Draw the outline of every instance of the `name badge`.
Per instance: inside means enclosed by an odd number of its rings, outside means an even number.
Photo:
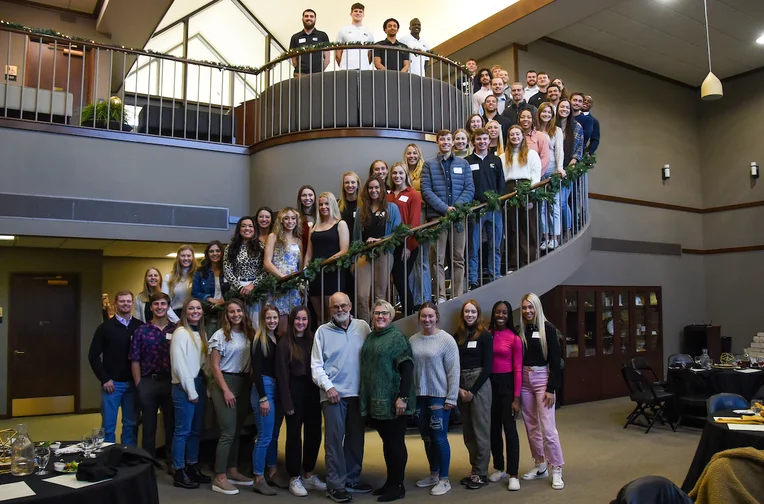
[[[472,164],[470,165],[471,171],[478,171],[480,168],[479,164]]]
[[[493,163],[491,163],[489,164],[490,168],[495,168],[495,164]]]
[[[305,38],[299,38],[298,41],[298,43],[305,43],[307,39]]]
[[[353,214],[353,218],[357,217],[356,216],[356,211],[354,211]]]
[[[409,199],[409,197],[405,195],[403,195],[399,197],[399,200],[403,202],[407,202]]]
[[[166,336],[166,340],[170,341],[172,339],[172,335],[171,333],[167,333]]]
[[[477,341],[471,341],[467,343],[467,348],[472,349],[477,348]]]
[[[540,339],[540,335],[538,331],[534,331],[532,334],[532,338],[536,339]]]
[[[455,174],[462,174],[463,172],[462,168],[460,167],[454,167],[453,170]]]
[[[313,37],[312,39],[313,41],[317,41],[318,40],[317,37]]]

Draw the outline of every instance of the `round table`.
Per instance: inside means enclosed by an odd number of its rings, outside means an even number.
[[[715,423],[714,417],[740,417],[731,410],[720,410],[708,416],[694,457],[682,486],[682,490],[689,494],[714,454],[728,449],[746,447],[753,447],[764,451],[764,432],[746,431],[730,431],[727,424]]]
[[[49,473],[43,476],[31,475],[23,477],[19,477],[8,474],[0,475],[0,485],[24,481],[36,495],[11,500],[3,502],[23,504],[53,503],[58,504],[159,504],[159,500],[156,476],[154,466],[148,463],[131,466],[118,466],[116,478],[76,489],[44,481],[61,475],[53,470],[53,461],[63,461],[82,460],[82,454],[54,456],[53,449],[47,469]],[[73,444],[64,442],[62,446]]]
[[[707,382],[709,391],[711,395],[719,393],[734,393],[743,396],[746,400],[750,401],[761,387],[764,386],[764,370],[759,370],[758,372],[744,373],[730,369],[714,369],[707,371],[697,371],[696,374]],[[677,370],[670,368],[668,372],[669,376]]]

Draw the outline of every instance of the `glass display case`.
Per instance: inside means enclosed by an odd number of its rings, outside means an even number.
[[[660,377],[663,367],[661,293],[660,287],[597,286],[559,286],[541,297],[547,318],[562,331],[565,337],[564,359],[565,367],[563,378],[566,402],[574,403],[620,396],[628,393],[620,373],[621,366],[637,355],[647,357]]]

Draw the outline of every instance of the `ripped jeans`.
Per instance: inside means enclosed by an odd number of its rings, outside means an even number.
[[[440,479],[449,479],[450,453],[450,447],[448,439],[448,429],[450,414],[450,410],[444,410],[445,398],[425,396],[418,396],[415,413],[420,433],[423,440],[431,474],[439,473]]]

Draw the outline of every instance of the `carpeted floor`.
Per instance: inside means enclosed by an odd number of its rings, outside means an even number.
[[[638,477],[646,475],[662,475],[681,485],[694,454],[700,430],[684,428],[674,434],[668,427],[655,427],[648,436],[638,427],[621,428],[632,406],[627,398],[564,407],[557,411],[557,422],[566,463],[564,469],[565,490],[552,491],[550,479],[522,483],[520,492],[508,493],[506,483],[494,484],[477,491],[467,491],[457,481],[469,472],[468,455],[459,430],[450,433],[452,451],[451,474],[453,490],[439,499],[446,501],[469,499],[475,504],[488,503],[497,498],[512,499],[517,498],[526,503],[602,503],[614,498],[621,486]],[[77,439],[88,425],[96,426],[100,421],[99,415],[73,415],[24,419],[33,438]],[[209,487],[190,491],[173,487],[171,478],[163,473],[158,477],[162,504],[187,504],[215,502],[232,502],[266,498],[243,489],[238,496],[224,496],[210,491]],[[409,455],[407,470],[407,501],[433,499],[426,490],[416,488],[413,482],[429,473],[421,439],[411,430],[407,440]],[[384,482],[384,464],[381,453],[381,441],[375,432],[367,432],[363,479],[376,486]],[[521,444],[521,474],[531,468],[532,463],[522,422],[518,421]],[[276,500],[296,502],[300,500],[286,491],[281,491]],[[356,495],[355,501],[371,503],[377,501],[370,495]],[[316,472],[323,478],[323,447]],[[19,420],[2,420],[0,428],[14,426]],[[321,491],[310,496],[325,499]],[[284,434],[281,439],[283,453]]]

